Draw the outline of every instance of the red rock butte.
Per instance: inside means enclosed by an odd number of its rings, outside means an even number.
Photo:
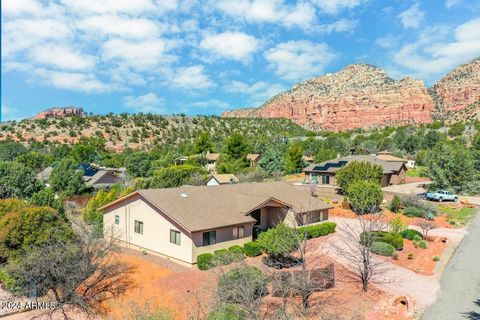
[[[382,127],[389,125],[402,125],[414,123],[428,123],[432,121],[432,116],[440,110],[459,110],[480,99],[480,60],[479,58],[457,68],[437,83],[445,83],[440,86],[436,86],[439,98],[430,92],[421,80],[417,80],[407,77],[400,80],[392,80],[382,69],[366,64],[356,64],[348,66],[336,73],[314,78],[298,84],[291,89],[277,95],[258,108],[242,109],[225,112],[221,116],[235,117],[288,118],[308,128],[339,131],[360,128]],[[458,72],[463,76],[453,76],[459,68],[465,72]],[[450,82],[454,82],[455,86],[450,90]],[[453,77],[455,81],[446,80]],[[471,84],[465,86],[466,81]]]
[[[83,108],[79,107],[54,107],[41,112],[37,114],[32,118],[35,119],[43,119],[49,117],[62,117],[75,115],[77,116],[81,116],[85,115]]]

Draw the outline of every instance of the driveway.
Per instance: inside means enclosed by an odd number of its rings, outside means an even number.
[[[385,269],[381,276],[378,276],[375,280],[375,285],[381,289],[395,296],[407,296],[414,300],[417,305],[421,308],[435,301],[436,294],[440,288],[438,280],[435,276],[424,276],[407,269],[385,262],[382,269]],[[355,268],[341,251],[349,250],[349,240],[345,233],[345,225],[349,225],[360,232],[360,227],[357,219],[341,218],[335,218],[330,219],[337,224],[337,232],[331,235],[326,245],[321,248],[323,255],[324,253],[343,265],[351,269]],[[374,259],[379,260],[375,256]]]
[[[383,191],[387,193],[398,194],[413,195],[422,193],[426,192],[426,189],[422,187],[424,186],[422,185],[429,184],[432,182],[415,182],[411,183],[408,183],[396,185],[392,185],[385,187],[382,188]]]
[[[469,229],[469,233],[465,237],[447,266],[443,274],[441,282],[441,290],[438,300],[433,304],[427,308],[422,320],[438,320],[467,319],[476,320],[480,319],[480,233],[480,214],[477,213]]]

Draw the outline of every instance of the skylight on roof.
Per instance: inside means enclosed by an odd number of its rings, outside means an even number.
[[[179,195],[183,198],[188,198],[188,195],[186,193],[182,193]]]

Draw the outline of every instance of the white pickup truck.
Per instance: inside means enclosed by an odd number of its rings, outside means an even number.
[[[440,201],[438,202],[447,201],[453,201],[457,202],[458,200],[458,196],[448,191],[442,190],[440,190],[436,192],[427,192],[425,196],[426,199],[433,201]]]

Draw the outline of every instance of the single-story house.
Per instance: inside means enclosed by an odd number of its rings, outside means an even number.
[[[239,179],[233,174],[213,174],[208,178],[207,182],[207,186],[215,186],[225,184],[229,184],[238,183]]]
[[[327,161],[317,164],[312,164],[303,169],[305,174],[305,178],[308,182],[312,182],[327,186],[336,187],[335,175],[338,170],[348,164],[349,162],[354,161],[362,162],[364,161],[380,165],[383,170],[383,175],[381,181],[382,187],[404,183],[407,168],[404,161],[386,161],[381,159],[377,156],[371,155],[348,155],[350,156],[341,157],[337,159]]]
[[[303,161],[312,164],[310,163],[314,163],[314,156],[311,156],[303,155],[302,158]]]
[[[206,158],[207,163],[206,166],[206,170],[209,172],[215,172],[216,164],[216,163],[220,156],[220,153],[213,153],[207,152],[205,156]]]
[[[188,265],[196,264],[198,254],[212,253],[216,250],[236,245],[242,245],[252,240],[258,230],[265,230],[283,221],[292,227],[320,222],[328,219],[328,211],[333,207],[312,194],[310,188],[292,185],[284,182],[228,184],[215,187],[201,186],[184,186],[177,188],[137,190],[115,201],[100,208],[104,214],[104,233],[118,239],[121,245],[159,255],[180,263]]]
[[[249,162],[250,167],[256,167],[261,158],[261,155],[259,154],[247,154],[247,159]]]
[[[392,152],[386,151],[383,151],[379,152],[375,155],[380,159],[385,161],[402,162],[407,163],[408,161],[409,160],[398,157],[394,156]]]
[[[122,182],[122,178],[115,174],[111,171],[105,170],[99,170],[92,176],[84,176],[84,182],[85,180],[87,186],[90,186],[96,189],[112,187],[115,184],[120,183]]]

